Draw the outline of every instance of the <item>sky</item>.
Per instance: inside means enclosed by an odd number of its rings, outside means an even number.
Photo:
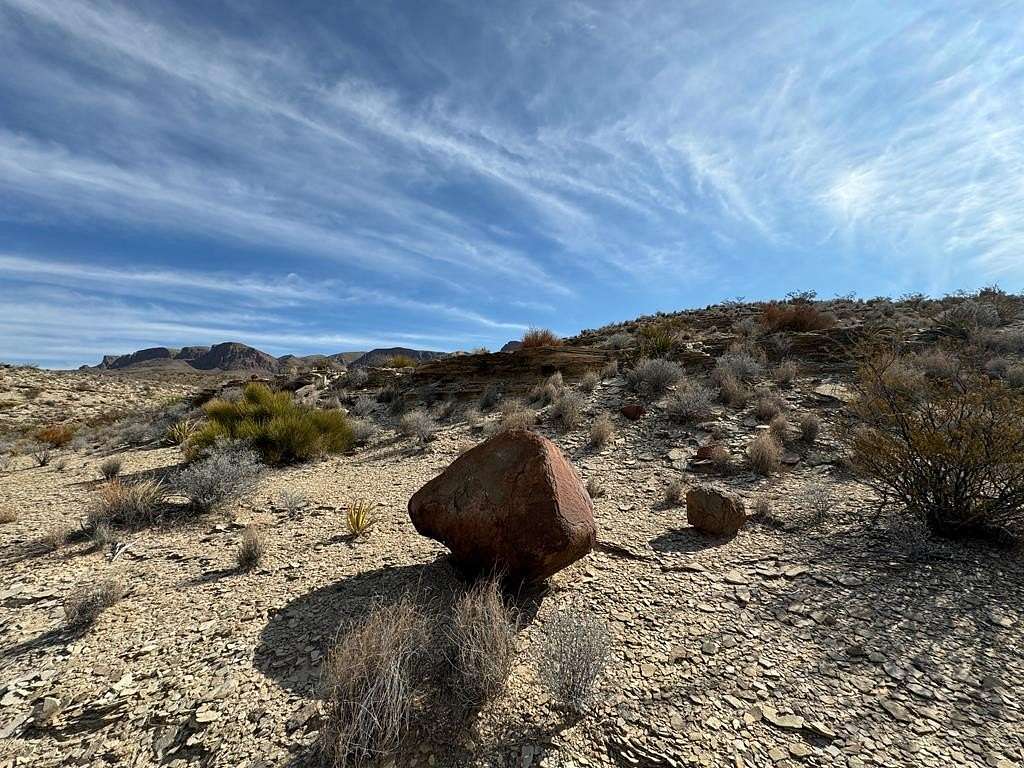
[[[1024,2],[907,2],[561,0],[292,2],[0,0],[0,359],[66,368],[141,348],[243,341],[276,355],[324,353],[392,346],[442,350],[497,348],[533,325],[565,335],[650,313],[815,289],[821,297],[942,293],[994,284],[1019,292],[1024,281]]]

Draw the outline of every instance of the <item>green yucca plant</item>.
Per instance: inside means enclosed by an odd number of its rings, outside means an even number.
[[[288,392],[274,392],[264,385],[255,383],[247,386],[239,401],[214,400],[203,407],[208,420],[191,435],[186,445],[186,455],[192,457],[200,455],[222,440],[246,440],[266,463],[275,465],[306,461],[326,454],[343,452],[353,444],[352,431],[346,417],[338,410],[320,410],[296,404]]]
[[[198,422],[192,419],[185,419],[169,427],[165,435],[166,441],[172,445],[181,445],[186,444],[199,428]]]
[[[375,522],[372,510],[373,506],[369,501],[358,499],[349,504],[346,514],[346,520],[349,532],[352,536],[357,537],[364,535]]]

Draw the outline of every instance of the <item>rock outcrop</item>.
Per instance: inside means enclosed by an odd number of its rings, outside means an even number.
[[[686,494],[687,522],[702,532],[711,535],[733,535],[745,524],[746,516],[743,500],[735,495],[710,486],[694,486]]]
[[[409,503],[409,514],[417,531],[448,546],[456,563],[470,572],[497,571],[514,580],[538,581],[550,576],[587,554],[593,547],[596,535],[592,503],[577,473],[551,441],[529,430],[502,432],[465,453],[413,495]]]

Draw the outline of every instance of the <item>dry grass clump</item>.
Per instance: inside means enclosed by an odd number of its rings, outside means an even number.
[[[713,391],[704,385],[687,380],[677,390],[666,402],[666,412],[670,419],[685,423],[693,423],[707,420],[712,414]]]
[[[601,380],[606,380],[615,378],[619,372],[618,361],[612,360],[605,364],[600,373]]]
[[[308,499],[304,493],[287,488],[280,491],[277,496],[277,506],[285,511],[289,517],[295,517],[308,503]]]
[[[615,426],[609,414],[603,413],[592,423],[590,434],[590,444],[595,447],[600,448],[605,446],[611,441],[615,434]]]
[[[783,360],[775,369],[773,373],[773,377],[780,386],[791,386],[797,378],[799,374],[799,368],[796,362],[792,360]]]
[[[593,370],[589,370],[581,377],[579,384],[581,391],[589,393],[594,391],[601,379],[599,373]]]
[[[677,363],[662,359],[655,359],[643,358],[638,360],[633,369],[626,373],[626,382],[629,389],[635,392],[644,392],[654,396],[660,396],[683,377],[683,371]]]
[[[960,359],[947,350],[934,348],[917,354],[910,359],[911,364],[932,378],[945,379],[950,380],[956,377],[962,366]]]
[[[678,478],[674,478],[665,488],[663,501],[665,506],[670,507],[677,506],[681,504],[685,496],[686,491],[686,487],[683,481]]]
[[[524,334],[521,343],[522,348],[528,348],[558,346],[562,344],[562,339],[549,329],[537,328],[530,328]]]
[[[70,425],[64,424],[55,424],[40,429],[36,434],[36,439],[48,445],[53,448],[60,448],[66,445],[72,440],[76,433],[76,429]]]
[[[59,549],[66,544],[75,530],[67,524],[59,523],[52,526],[43,533],[37,540],[38,546],[44,551],[51,552]]]
[[[790,425],[789,421],[785,415],[779,414],[772,419],[769,424],[769,432],[772,436],[779,444],[783,445],[788,441],[790,429]]]
[[[577,605],[568,605],[556,611],[543,627],[544,636],[540,649],[538,665],[541,680],[556,699],[563,705],[574,711],[581,711],[591,703],[596,692],[597,683],[606,666],[610,648],[610,634],[606,623]]]
[[[621,350],[629,348],[633,343],[633,338],[631,334],[624,332],[618,332],[607,338],[603,346],[609,349],[616,350]]]
[[[803,442],[810,444],[815,442],[820,432],[820,418],[815,414],[811,412],[805,412],[800,414],[795,418],[800,432],[800,437]]]
[[[762,475],[770,475],[776,472],[781,467],[782,448],[773,436],[767,432],[763,432],[751,441],[747,448],[748,463],[753,470]]]
[[[119,457],[109,457],[99,464],[99,472],[103,480],[109,481],[115,479],[121,472],[123,465],[123,460]]]
[[[88,513],[88,521],[91,526],[104,522],[129,526],[140,526],[153,524],[164,512],[167,490],[162,482],[152,479],[130,482],[114,479],[102,485],[95,503]]]
[[[549,380],[545,383],[539,384],[531,388],[528,394],[528,400],[532,403],[537,403],[543,406],[551,403],[558,399],[561,393],[561,387],[556,385]]]
[[[478,406],[481,411],[487,411],[493,408],[501,399],[502,393],[498,385],[491,383],[482,392],[478,402]]]
[[[352,434],[354,444],[362,446],[368,444],[374,437],[377,433],[378,429],[375,423],[365,419],[356,418],[348,420]]]
[[[108,577],[100,580],[93,584],[79,586],[65,598],[63,607],[67,626],[73,629],[82,629],[94,623],[101,613],[121,600],[126,592],[125,585],[120,580]]]
[[[720,384],[723,377],[730,376],[741,382],[749,382],[763,375],[765,368],[763,354],[758,349],[742,346],[738,346],[722,354],[716,361],[716,366],[711,375],[714,382]]]
[[[361,623],[352,627],[338,638],[327,656],[323,672],[326,711],[322,728],[320,745],[327,764],[336,768],[376,765],[397,751],[410,726],[419,684],[418,669],[430,635],[430,622],[407,595],[391,606],[375,606]]]
[[[462,595],[454,606],[450,634],[450,659],[457,683],[454,688],[465,704],[472,707],[479,707],[498,697],[504,690],[513,665],[519,621],[517,611],[507,605],[501,593],[500,584],[496,577],[477,582]]]
[[[770,331],[788,331],[799,332],[823,330],[833,327],[836,323],[836,317],[830,313],[820,310],[815,304],[805,301],[797,301],[783,304],[777,303],[769,304],[763,311],[760,318],[761,326]]]
[[[394,369],[411,368],[415,367],[417,363],[412,357],[404,354],[395,354],[383,360],[380,364],[381,367]]]
[[[730,472],[733,468],[732,463],[732,456],[728,449],[722,445],[716,445],[711,448],[709,459],[717,472],[724,473]]]
[[[743,408],[749,400],[750,396],[749,390],[740,380],[730,373],[724,372],[715,378],[719,388],[719,399],[724,403],[735,408]]]
[[[366,395],[360,395],[356,400],[353,406],[353,412],[359,419],[367,419],[374,411],[376,407],[376,403],[373,398]]]
[[[959,377],[956,382],[929,380],[920,390],[910,393],[892,386],[885,372],[899,360],[892,350],[877,353],[864,360],[858,376],[859,398],[853,408],[863,425],[847,435],[854,465],[874,489],[883,508],[902,510],[926,522],[937,535],[950,538],[972,535],[1007,534],[1021,536],[1024,521],[1024,394],[981,375]]]
[[[261,562],[266,552],[266,542],[259,529],[255,524],[248,524],[243,531],[242,539],[236,554],[236,563],[240,571],[250,571],[256,568]]]
[[[403,415],[400,421],[400,432],[407,437],[415,437],[420,443],[426,443],[432,440],[437,430],[437,423],[425,409],[416,409]]]
[[[170,426],[165,433],[165,441],[171,445],[183,445],[187,443],[199,429],[199,423],[192,419],[185,419]]]
[[[593,499],[605,496],[606,490],[600,478],[596,476],[592,476],[587,480],[586,487],[588,495]]]
[[[243,440],[250,444],[267,464],[276,465],[305,461],[328,454],[342,452],[351,448],[353,437],[346,418],[339,410],[321,410],[295,404],[289,392],[274,392],[264,385],[255,383],[247,385],[238,401],[219,399],[207,403],[204,408],[208,421],[187,441],[186,455],[193,457],[211,449],[219,442],[226,440]]]
[[[254,485],[262,469],[258,456],[252,450],[231,447],[216,450],[200,461],[195,462],[174,475],[170,482],[175,491],[188,499],[190,507],[196,512],[205,513],[215,510],[235,498],[248,492]]]
[[[31,455],[37,466],[42,467],[49,465],[53,455],[51,449],[47,446],[38,446],[32,450]]]
[[[777,395],[763,389],[758,391],[757,396],[757,400],[754,407],[754,414],[757,419],[764,423],[769,422],[773,419],[781,414],[786,408],[786,404],[784,400]]]
[[[564,431],[571,431],[580,424],[585,403],[583,396],[575,392],[565,391],[553,405],[551,409],[552,418],[556,420]]]
[[[502,403],[500,410],[501,417],[499,425],[499,430],[503,431],[532,429],[536,422],[537,416],[535,411],[527,407],[517,400],[507,400]]]
[[[356,538],[366,535],[376,520],[373,513],[373,504],[367,500],[357,499],[349,503],[346,512],[346,524],[350,535]]]

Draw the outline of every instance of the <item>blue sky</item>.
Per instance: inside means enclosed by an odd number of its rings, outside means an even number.
[[[1019,291],[1024,273],[1024,5],[1020,2],[574,2],[93,2],[89,0],[0,0],[0,359],[70,366],[147,346],[243,341],[275,354],[329,352],[395,345],[444,350],[500,345],[534,324],[565,334],[646,313],[815,288],[820,295],[936,293],[994,283]]]

